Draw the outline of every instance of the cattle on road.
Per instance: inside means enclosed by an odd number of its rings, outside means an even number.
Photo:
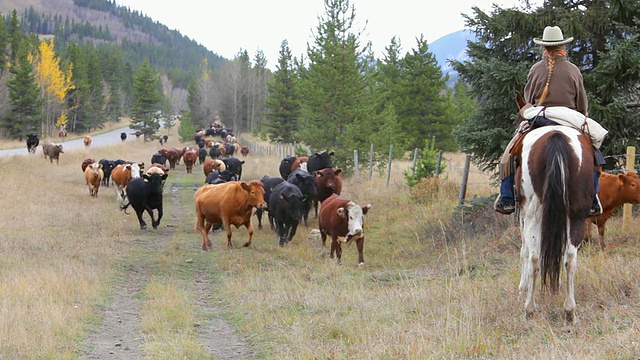
[[[39,137],[35,134],[28,134],[27,137],[26,142],[27,148],[29,153],[35,153],[38,145],[39,145]]]

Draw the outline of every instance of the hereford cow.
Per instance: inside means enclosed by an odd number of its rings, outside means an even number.
[[[302,214],[305,226],[308,226],[308,214],[316,199],[318,193],[316,180],[313,175],[301,169],[296,169],[291,173],[287,179],[288,182],[297,186],[304,196]]]
[[[242,166],[245,162],[243,159],[242,161],[237,158],[233,157],[228,157],[230,158],[225,158],[221,160],[226,164],[226,168],[234,177],[236,181],[240,181],[241,180],[242,170]]]
[[[302,216],[304,195],[297,186],[288,182],[284,181],[273,188],[269,198],[268,206],[270,215],[275,223],[275,228],[279,241],[279,246],[283,246],[292,240],[296,233],[297,228]]]
[[[29,153],[35,153],[38,145],[39,145],[39,137],[35,134],[28,134],[27,137],[26,142],[27,148]]]
[[[89,194],[93,197],[97,197],[99,188],[102,181],[103,176],[102,165],[96,162],[89,164],[86,168],[84,172],[86,183],[89,189]]]
[[[212,246],[208,234],[212,226],[223,227],[227,235],[227,247],[232,249],[232,224],[238,228],[242,225],[246,227],[248,234],[248,241],[244,243],[245,248],[251,245],[253,230],[251,219],[253,208],[265,209],[266,205],[264,198],[264,189],[261,182],[257,180],[247,182],[239,182],[235,181],[214,185],[205,184],[196,191],[195,196],[196,227],[203,237],[202,250],[207,252]]]
[[[135,210],[141,229],[146,229],[147,225],[142,216],[144,211],[147,211],[152,221],[152,226],[155,230],[159,226],[163,213],[163,187],[164,181],[168,175],[155,166],[149,175],[150,170],[141,177],[131,180],[126,187],[126,196],[127,202],[123,206],[121,203],[121,209],[126,212],[127,207],[130,205]],[[154,219],[153,210],[157,210],[157,219]]]
[[[317,188],[317,197],[314,201],[315,216],[318,217],[318,205],[333,194],[341,195],[342,181],[341,175],[342,169],[338,168],[337,169],[329,168],[317,170],[315,176]]]
[[[85,158],[82,163],[81,168],[82,168],[82,172],[84,173],[88,165],[93,164],[91,163],[97,162],[92,158]]]
[[[127,138],[127,134],[125,132],[121,132],[120,137],[121,141],[123,141],[124,142]]]
[[[55,144],[50,141],[44,141],[46,142],[42,145],[43,153],[46,160],[47,156],[49,158],[51,163],[53,163],[54,158],[55,159],[57,164],[59,163],[59,154],[64,153],[63,150],[63,145],[57,145]]]
[[[336,255],[338,264],[340,264],[342,252],[341,243],[346,243],[355,240],[358,251],[358,265],[364,265],[363,249],[365,236],[363,229],[364,217],[371,208],[371,204],[362,207],[352,201],[335,194],[334,194],[322,202],[319,220],[319,226],[323,247],[325,246],[327,236],[331,236],[331,249],[330,258]]]
[[[91,136],[87,135],[86,135],[83,140],[83,141],[85,148],[90,148],[92,141],[92,140]]]
[[[586,223],[585,240],[590,240],[592,223],[596,225],[598,229],[598,241],[602,251],[611,245],[605,242],[604,236],[606,221],[613,215],[616,209],[626,203],[635,204],[640,203],[640,180],[634,171],[629,171],[624,174],[616,175],[602,172],[600,175],[599,190],[598,194],[602,207],[602,214],[596,217],[587,218]]]
[[[195,164],[198,158],[198,154],[196,149],[194,148],[189,148],[183,153],[182,157],[186,167],[186,172],[188,173],[192,173],[194,164]]]
[[[120,164],[115,167],[112,171],[111,176],[112,181],[114,184],[118,203],[122,206],[127,203],[125,190],[127,185],[133,179],[141,177],[140,165],[136,163],[132,164]]]
[[[255,213],[258,221],[258,228],[262,230],[262,218],[263,212],[269,210],[268,202],[269,202],[272,191],[276,186],[285,181],[284,179],[278,177],[274,177],[265,175],[260,180],[263,186],[265,192],[264,197],[265,203],[268,205],[263,209],[257,209]],[[275,229],[275,224],[274,224],[272,215],[269,212],[268,217],[269,223],[272,229]]]
[[[334,167],[330,157],[334,155],[334,152],[328,152],[326,151],[321,153],[316,152],[309,156],[307,163],[307,169],[310,173],[314,173],[321,169],[330,168]]]
[[[247,146],[242,146],[240,150],[240,152],[243,157],[243,158],[247,156],[249,153],[249,147]]]

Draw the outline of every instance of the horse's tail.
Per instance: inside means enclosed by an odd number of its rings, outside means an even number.
[[[564,135],[560,133],[554,133],[549,136],[546,149],[546,164],[545,183],[543,188],[542,213],[540,266],[542,287],[551,289],[552,293],[557,293],[559,286],[559,281],[564,252],[568,242],[567,226],[568,222],[569,201],[567,191],[569,171],[568,164],[570,152],[568,144]]]

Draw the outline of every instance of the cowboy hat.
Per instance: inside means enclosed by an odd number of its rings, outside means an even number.
[[[572,41],[575,38],[571,37],[563,38],[563,34],[561,29],[557,26],[548,26],[544,29],[542,38],[537,38],[537,37],[533,39],[534,43],[544,46],[557,46],[566,44]]]

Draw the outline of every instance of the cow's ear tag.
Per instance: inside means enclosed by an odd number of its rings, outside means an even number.
[[[280,194],[280,199],[283,199],[284,201],[284,195],[282,194]]]

